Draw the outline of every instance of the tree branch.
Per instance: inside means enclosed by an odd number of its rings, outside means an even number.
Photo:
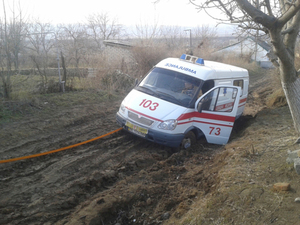
[[[300,9],[300,0],[296,0],[295,3],[291,4],[291,5],[287,11],[278,19],[279,24],[282,24],[283,25],[287,23]]]
[[[270,16],[274,17],[271,7],[270,2],[269,0],[266,0],[264,1],[269,15]]]
[[[295,53],[295,43],[296,43],[299,32],[300,26],[300,12],[298,12],[287,24],[287,28],[284,32],[285,37],[284,38],[284,43],[286,47],[292,51],[293,57]],[[285,32],[285,31],[289,31],[290,32]]]
[[[270,29],[276,22],[276,18],[273,16],[269,16],[249,3],[247,0],[236,0],[236,1],[240,8],[244,11],[251,17],[252,17],[255,22],[261,24],[267,28]]]
[[[290,34],[296,30],[292,27],[289,27],[289,28],[281,32],[282,35],[289,34]]]
[[[232,15],[232,13],[230,13],[222,2],[223,1],[217,0],[217,3],[218,1],[220,5],[223,9],[227,15],[230,19],[231,20],[233,20]]]

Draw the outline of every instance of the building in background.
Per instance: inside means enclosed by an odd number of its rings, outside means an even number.
[[[272,63],[267,56],[271,50],[271,46],[267,43],[264,41],[255,38],[250,36],[247,37],[237,42],[222,48],[214,52],[214,55],[221,55],[222,57],[231,56],[235,56],[244,58],[249,60],[250,61],[254,61],[258,64],[263,68],[273,68],[273,64]]]

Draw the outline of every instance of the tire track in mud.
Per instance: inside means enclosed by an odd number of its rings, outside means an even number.
[[[217,171],[219,167],[222,163],[217,162],[219,166],[209,167],[214,154],[222,149],[222,147],[217,147],[206,144],[197,147],[188,151],[182,151],[174,153],[170,149],[162,148],[158,146],[144,142],[142,145],[133,147],[138,151],[133,157],[127,158],[127,163],[122,163],[118,170],[118,181],[112,186],[105,190],[98,192],[86,201],[76,207],[76,211],[69,216],[57,222],[56,224],[139,224],[162,224],[161,216],[165,213],[172,213],[176,216],[180,217],[189,207],[199,192],[205,194],[209,192],[216,182]]]
[[[218,154],[225,148],[221,146],[212,145],[198,141],[198,145],[188,151],[172,152],[170,148],[165,148],[145,141],[139,148],[135,147],[137,157],[127,157],[128,162],[123,164],[124,173],[118,169],[118,180],[114,185],[107,189],[97,193],[86,201],[76,207],[76,211],[69,216],[57,222],[56,224],[118,224],[160,224],[167,218],[163,215],[172,215],[176,218],[180,218],[185,213],[189,210],[194,198],[204,195],[214,190],[218,181],[218,171],[223,165],[223,160],[227,155]],[[252,117],[245,117],[237,123],[237,130],[244,128],[250,124],[249,121]]]
[[[134,145],[136,139],[120,134],[114,134],[103,139],[61,152],[52,154],[46,156],[4,164],[0,164],[0,224],[34,224],[57,220],[57,218],[63,215],[68,214],[70,209],[91,195],[87,193],[81,191],[90,188],[92,193],[101,189],[103,185],[96,185],[93,191],[92,182],[97,182],[105,177],[105,174],[93,174],[94,171],[109,168],[106,157],[111,157],[110,153],[117,152],[120,141],[129,144]],[[10,143],[2,142],[0,152],[1,159],[18,157],[47,151],[88,140],[116,129],[115,116],[116,109],[112,108],[104,113],[95,111],[86,116],[85,111],[79,107],[75,107],[82,113],[73,118],[66,121],[66,118],[56,119],[65,114],[61,112],[53,115],[47,119],[53,121],[51,126],[46,122],[40,119],[31,119],[18,125],[16,122],[10,127],[4,127],[8,128],[1,138],[1,141],[11,137]],[[69,109],[66,114],[75,110]],[[67,208],[67,210],[61,210],[61,208]],[[41,218],[44,222],[38,222]],[[26,137],[22,141],[22,136]]]
[[[171,149],[156,145],[122,132],[111,137],[88,146],[83,146],[71,152],[65,152],[48,156],[40,159],[34,159],[24,162],[16,162],[5,169],[0,167],[0,174],[6,174],[5,178],[1,178],[1,185],[0,192],[7,197],[1,199],[0,210],[3,224],[7,223],[16,224],[27,224],[46,223],[53,224],[60,220],[64,221],[81,204],[102,194],[101,198],[97,200],[101,203],[101,199],[105,196],[110,196],[114,193],[122,196],[133,190],[137,193],[130,198],[125,198],[121,201],[115,201],[113,208],[105,206],[101,212],[111,212],[104,218],[106,222],[116,220],[119,216],[119,221],[126,221],[130,216],[130,210],[126,211],[124,204],[143,207],[149,196],[157,195],[153,202],[158,201],[161,196],[165,210],[170,210],[182,201],[180,194],[185,189],[176,186],[183,186],[176,180],[188,171],[184,168],[184,158],[191,158],[178,153],[174,155]],[[126,181],[128,190],[120,190],[119,184]],[[201,182],[203,181],[200,171],[196,178]],[[149,174],[142,178],[139,172]],[[183,183],[189,183],[189,177],[185,181],[183,176]],[[203,159],[198,157],[200,165]],[[195,194],[190,193],[188,199]],[[214,151],[205,153],[211,155]],[[203,161],[210,160],[208,156]],[[96,215],[93,220],[98,220]],[[147,181],[149,175],[150,182]],[[134,177],[139,174],[138,178]]]
[[[0,165],[0,224],[64,224],[68,222],[73,225],[73,220],[80,221],[85,220],[86,224],[93,221],[97,224],[104,220],[106,225],[118,222],[133,224],[134,219],[138,224],[142,224],[146,221],[153,224],[159,224],[159,216],[164,212],[173,210],[174,214],[179,215],[184,212],[176,209],[182,207],[186,209],[187,205],[179,206],[181,202],[188,205],[196,195],[195,188],[207,193],[208,186],[213,184],[215,174],[210,177],[204,174],[202,166],[209,162],[212,155],[221,149],[202,144],[190,151],[173,153],[171,149],[154,144],[122,131],[103,139],[72,149],[36,158]],[[49,129],[44,132],[34,129],[26,140],[14,144],[1,150],[1,157],[7,154],[10,159],[11,157],[37,153],[44,149],[47,151],[73,144],[93,138],[116,129],[115,116],[116,109],[112,108],[110,112],[95,114],[87,116],[83,114],[63,123],[57,122],[48,127]],[[94,207],[89,217],[81,209],[89,206],[95,200],[98,207]],[[41,122],[45,125],[44,121],[36,121],[35,128]],[[201,166],[195,170],[191,168],[195,165]],[[30,127],[24,122],[23,127]],[[143,217],[147,214],[147,219]]]
[[[92,195],[113,185],[116,179],[111,177],[114,173],[109,172],[112,168],[116,168],[122,165],[121,160],[134,154],[133,148],[141,142],[130,136],[119,134],[105,140],[103,142],[88,146],[83,146],[71,152],[61,153],[14,163],[3,165],[0,166],[1,182],[0,192],[2,193],[0,208],[1,215],[0,224],[10,223],[15,224],[29,224],[34,221],[39,221],[42,223],[49,222],[49,218],[45,218],[44,214],[51,214],[52,223],[60,217],[70,213],[69,211],[76,205],[85,200]],[[124,149],[120,148],[119,143],[121,142],[127,145]]]
[[[0,191],[2,195],[0,202],[0,224],[4,224],[8,223],[15,224],[53,223],[71,213],[75,206],[89,198],[95,194],[108,189],[118,180],[122,179],[136,171],[136,163],[131,163],[132,159],[139,156],[139,149],[147,148],[151,148],[152,144],[121,131],[106,138],[69,150],[32,159],[5,164],[0,165],[0,180],[1,184]],[[97,130],[94,123],[86,125],[84,129],[80,129],[77,122],[76,126],[69,126],[72,130],[72,134],[59,141],[54,137],[60,134],[53,134],[51,139],[47,137],[34,141],[29,141],[6,150],[3,154],[8,151],[16,151],[16,155],[23,148],[27,147],[35,152],[39,145],[41,146],[51,142],[48,146],[58,146],[64,143],[70,142],[71,144],[77,141],[77,135],[91,136]],[[156,160],[150,160],[147,159],[139,161],[140,165],[140,169],[144,168],[143,164],[149,166]],[[107,125],[105,130],[109,129]]]
[[[65,126],[61,127],[58,126],[56,130],[53,131],[52,129],[42,128],[46,130],[44,131],[35,132],[29,139],[21,140],[16,140],[16,143],[5,148],[5,146],[1,147],[0,156],[1,159],[5,159],[9,158],[20,157],[20,152],[22,152],[23,156],[47,151],[62,147],[68,146],[74,144],[99,136],[107,131],[111,131],[116,128],[116,124],[110,120],[110,124],[103,122],[103,117],[97,117],[81,118],[71,122]],[[105,130],[101,131],[101,127],[105,127]],[[75,121],[83,121],[79,123]]]

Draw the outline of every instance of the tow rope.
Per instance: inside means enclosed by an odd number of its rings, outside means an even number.
[[[72,148],[82,145],[83,145],[90,142],[103,138],[119,131],[123,129],[124,128],[120,128],[118,129],[113,131],[95,138],[82,142],[76,144],[61,148],[54,150],[53,150],[46,152],[36,154],[27,156],[20,157],[9,159],[4,160],[0,160],[0,164],[2,163],[6,163],[16,161],[33,158],[37,157],[54,153],[58,152]]]

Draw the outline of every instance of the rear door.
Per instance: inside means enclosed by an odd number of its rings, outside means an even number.
[[[238,104],[240,99],[241,91],[241,87],[231,86],[225,86],[217,86],[207,92],[198,99],[195,104],[195,109],[196,111],[195,116],[193,119],[194,126],[195,126],[202,130],[206,138],[208,143],[219,144],[226,144],[228,141],[234,124],[238,109]]]

